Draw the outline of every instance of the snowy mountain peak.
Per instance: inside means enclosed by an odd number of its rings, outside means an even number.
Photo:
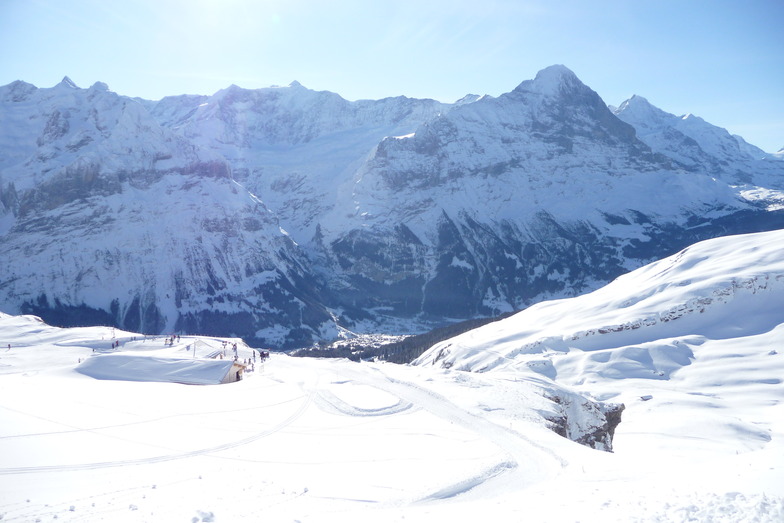
[[[689,113],[679,116],[666,112],[648,102],[645,98],[636,95],[621,104],[613,113],[621,120],[635,127],[638,137],[656,152],[664,154],[675,160],[688,169],[693,170],[709,165],[714,175],[723,173],[732,183],[749,183],[757,177],[756,183],[762,183],[761,177],[768,167],[746,165],[746,162],[758,160],[766,156],[763,151],[747,143],[741,138],[732,136],[727,130],[710,124],[702,118]],[[775,180],[777,176],[763,183],[770,183],[778,186],[781,182]]]
[[[66,87],[72,89],[79,89],[79,88],[68,76],[64,76],[60,83],[55,86],[56,87],[61,87],[59,86]]]
[[[669,114],[652,104],[645,98],[635,94],[630,98],[621,103],[619,107],[613,111],[616,116],[623,114],[625,118],[620,118],[626,121],[633,119],[638,122],[647,121],[661,121],[666,118],[670,118],[674,115]]]
[[[216,92],[213,96],[218,97],[227,93],[233,93],[237,92],[244,91],[244,89],[237,85],[232,83],[227,87]]]
[[[556,95],[565,91],[571,91],[578,87],[586,87],[573,72],[568,68],[562,65],[552,65],[538,72],[533,80],[524,81],[514,91],[532,92],[547,95]]]
[[[305,89],[305,87],[299,82],[295,80],[288,85],[288,87],[293,88],[301,88]]]
[[[627,99],[618,106],[614,112],[633,110],[638,110],[642,109],[646,110],[651,109],[657,109],[645,98],[641,96],[634,94],[631,98]]]
[[[97,80],[90,88],[91,90],[96,91],[109,91],[109,87],[106,83],[98,81]]]
[[[25,100],[31,93],[35,92],[38,88],[32,84],[19,80],[17,80],[5,86],[0,87],[0,100],[7,102],[17,102]]]
[[[688,120],[692,120],[700,122],[705,122],[703,119],[690,113],[688,113],[682,116],[681,115],[681,119],[685,121]]]
[[[567,67],[561,64],[554,64],[543,69],[538,72],[535,78],[535,80],[543,81],[547,79],[559,79],[568,78],[577,80],[577,75]]]
[[[480,100],[488,97],[488,95],[467,94],[453,103],[457,106],[469,104]]]

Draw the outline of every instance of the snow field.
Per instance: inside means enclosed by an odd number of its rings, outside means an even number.
[[[0,508],[6,521],[25,521],[39,519],[129,521],[215,520],[331,521],[464,519],[491,515],[496,521],[599,521],[606,518],[634,521],[776,521],[784,508],[774,488],[782,471],[781,444],[739,454],[728,448],[670,454],[690,438],[672,431],[672,424],[653,429],[648,421],[661,394],[648,401],[629,402],[625,420],[618,429],[615,455],[593,450],[560,438],[543,426],[538,414],[549,407],[540,390],[518,373],[476,374],[390,365],[358,364],[345,361],[296,359],[274,354],[262,373],[235,384],[211,386],[96,380],[71,372],[6,375],[2,378]],[[704,440],[701,445],[727,436],[720,433]],[[692,411],[669,412],[681,420]],[[784,429],[780,424],[771,428],[778,436]]]
[[[784,517],[784,341],[781,231],[710,241],[628,275],[602,289],[579,298],[549,302],[436,345],[413,366],[290,357],[275,353],[258,372],[235,384],[196,386],[168,383],[95,380],[78,372],[79,360],[107,350],[113,336],[134,336],[102,329],[53,329],[32,318],[0,315],[0,338],[13,340],[11,349],[0,349],[0,513],[5,521],[83,520],[96,521],[466,521],[470,520],[571,522],[642,521],[779,522]],[[614,436],[614,454],[593,450],[556,435],[545,421],[568,407],[570,428],[589,421],[588,411],[578,408],[586,396],[627,405]],[[126,342],[119,354],[182,357],[184,346],[162,347],[158,341]]]
[[[12,347],[0,360],[16,362],[5,369],[0,386],[0,512],[7,521],[23,521],[57,517],[63,520],[163,521],[180,520],[211,513],[216,520],[253,519],[259,514],[285,521],[292,517],[340,518],[363,512],[365,507],[381,507],[381,513],[429,500],[450,500],[514,470],[524,470],[533,479],[550,472],[537,460],[526,464],[529,442],[518,442],[512,431],[499,428],[400,374],[389,378],[383,369],[406,370],[392,366],[363,366],[344,361],[296,359],[274,354],[264,370],[239,383],[216,386],[189,386],[180,384],[97,380],[76,372],[78,358],[92,355],[92,349],[68,341],[69,329],[51,329],[52,344],[41,348],[49,357],[26,359],[39,351],[37,347]],[[16,318],[4,316],[4,333],[14,330]]]

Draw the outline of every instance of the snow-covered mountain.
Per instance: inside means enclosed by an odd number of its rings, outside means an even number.
[[[154,102],[118,96],[100,82],[83,90],[67,79],[51,89],[16,82],[0,88],[0,247],[10,261],[0,275],[0,309],[13,313],[32,312],[58,324],[107,323],[150,332],[176,330],[238,335],[274,346],[298,346],[337,335],[339,326],[358,331],[411,332],[458,319],[516,310],[549,297],[571,296],[597,287],[620,274],[706,237],[784,227],[781,193],[784,163],[696,118],[678,119],[633,99],[613,114],[601,98],[564,66],[552,66],[499,98],[470,95],[452,105],[403,97],[350,102],[333,93],[312,91],[299,84],[253,90],[232,86],[211,96],[173,96]]]
[[[687,170],[676,156],[657,151],[638,139],[634,128],[615,117],[600,98],[564,66],[552,66],[505,95],[458,106],[417,128],[412,135],[384,138],[338,194],[340,203],[322,220],[317,239],[327,264],[326,273],[338,275],[343,283],[341,304],[349,311],[354,304],[362,311],[389,308],[401,315],[464,318],[519,309],[545,297],[569,296],[588,290],[640,264],[671,253],[699,239],[727,233],[782,227],[782,215],[754,202],[761,193],[716,179],[708,160],[698,169]],[[766,180],[777,182],[763,187],[778,187],[784,178],[780,162],[769,162]],[[757,165],[743,155],[749,180]],[[765,197],[780,202],[782,197],[765,191]],[[713,161],[712,150],[704,154]]]
[[[201,148],[211,150],[230,162],[233,176],[274,210],[287,229],[298,242],[303,243],[311,239],[323,214],[335,206],[337,189],[345,179],[350,179],[359,161],[382,139],[387,136],[407,133],[451,106],[431,100],[420,100],[403,97],[350,102],[331,92],[318,92],[307,89],[296,81],[288,86],[249,90],[232,85],[210,97],[166,97],[155,105],[151,113],[161,124],[170,127]]]
[[[760,149],[747,143],[742,137],[730,134],[724,129],[715,126],[692,114],[687,114],[679,117],[656,108],[643,97],[634,96],[621,104],[614,112],[621,120],[634,126],[638,137],[653,150],[671,158],[688,170],[706,173],[734,184],[749,184],[774,187],[781,189],[782,180],[777,156],[766,153]]]
[[[230,177],[230,167],[224,158],[159,125],[141,103],[117,95],[98,84],[88,89],[78,89],[67,78],[52,89],[39,89],[17,82],[0,91],[2,132],[3,164],[0,181],[2,249],[5,254],[2,275],[2,308],[12,311],[39,312],[57,324],[114,324],[146,332],[194,331],[207,333],[232,332],[251,339],[262,338],[276,344],[307,343],[314,337],[328,336],[335,323],[315,296],[307,260],[261,201]]]

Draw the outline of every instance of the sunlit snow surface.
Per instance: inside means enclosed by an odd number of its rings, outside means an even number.
[[[574,299],[545,303],[438,345],[422,357],[419,366],[292,358],[277,353],[238,384],[196,386],[168,383],[97,380],[76,371],[80,361],[108,351],[114,338],[124,341],[119,351],[159,357],[187,357],[188,338],[167,349],[162,338],[125,343],[131,334],[104,328],[54,329],[30,317],[0,316],[0,516],[10,521],[446,521],[784,521],[784,233],[776,232],[708,241],[622,278],[597,292]],[[545,427],[541,416],[553,406],[544,396],[561,386],[627,405],[615,436],[615,453],[598,452],[561,438]]]

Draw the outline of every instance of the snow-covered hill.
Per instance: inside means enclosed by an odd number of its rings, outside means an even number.
[[[784,350],[784,231],[719,238],[696,244],[677,254],[624,275],[601,289],[579,297],[540,303],[513,316],[435,345],[416,361],[420,365],[488,373],[507,372],[537,373],[599,399],[626,403],[625,420],[617,432],[615,449],[620,453],[653,451],[666,462],[719,454],[748,453],[759,468],[749,480],[754,486],[763,475],[784,481],[784,469],[779,465],[763,466],[765,457],[784,449]]]
[[[624,365],[627,372],[634,366],[641,377],[665,378],[673,371],[691,363],[693,345],[702,345],[708,339],[721,339],[770,333],[784,322],[784,230],[762,233],[723,237],[698,243],[676,254],[621,276],[601,289],[578,297],[539,303],[506,319],[492,323],[436,345],[418,359],[418,364],[435,364],[463,370],[478,371],[521,367],[541,369],[542,373],[559,375],[559,364],[574,357],[584,358],[581,374],[585,377],[587,368],[608,378],[615,371],[614,364]],[[614,354],[622,354],[621,346],[640,359],[636,363],[626,359],[610,360],[606,349],[611,348]],[[671,355],[672,362],[657,362],[657,354]],[[655,346],[662,340],[669,340],[662,347]]]
[[[154,102],[119,96],[101,82],[82,90],[66,78],[52,89],[16,82],[0,88],[0,248],[8,261],[0,274],[0,311],[37,314],[59,325],[108,323],[145,333],[177,331],[235,335],[274,347],[295,347],[333,338],[346,329],[361,332],[410,333],[462,319],[517,310],[546,298],[572,296],[598,287],[622,273],[708,237],[784,227],[784,163],[696,118],[681,119],[631,100],[613,115],[601,98],[564,66],[551,66],[502,97],[468,96],[453,104],[401,97],[350,102],[333,93],[312,91],[299,84],[252,90],[231,86],[211,96],[173,96]]]
[[[240,383],[201,386],[135,381],[95,380],[77,371],[85,359],[111,365],[103,353],[131,354],[154,361],[163,351],[185,354],[191,339],[167,348],[162,339],[133,341],[135,334],[107,328],[55,329],[32,317],[0,315],[0,514],[4,521],[64,520],[319,521],[460,521],[491,517],[495,521],[648,521],[777,522],[784,518],[784,327],[784,259],[779,248],[784,232],[722,238],[694,245],[679,254],[633,272],[588,295],[542,304],[434,347],[414,366],[289,357],[277,353]],[[552,420],[567,414],[569,431],[596,417],[596,398],[626,403],[610,454],[575,443],[552,432]]]

